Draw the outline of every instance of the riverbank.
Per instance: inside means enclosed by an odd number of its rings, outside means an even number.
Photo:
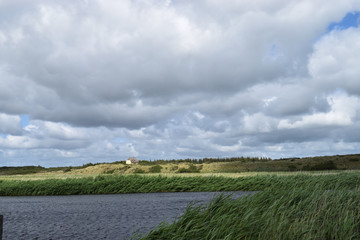
[[[321,175],[298,174],[281,176],[282,175],[258,175],[236,178],[209,176],[192,176],[186,177],[176,176],[168,177],[164,176],[132,175],[102,175],[94,177],[58,179],[32,180],[0,180],[0,196],[24,196],[47,195],[73,195],[96,194],[144,193],[155,192],[188,192],[211,191],[261,191],[269,189],[281,189],[298,188],[309,185],[310,186],[320,183],[327,189],[341,188],[342,189],[353,189],[360,186],[360,172],[349,172],[347,173],[341,173]]]

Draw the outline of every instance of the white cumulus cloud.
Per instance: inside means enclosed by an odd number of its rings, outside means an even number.
[[[341,21],[346,14],[360,11],[360,4],[358,0],[331,1],[317,0],[227,1],[213,0],[185,1],[152,0],[148,1],[116,0],[102,1],[18,0],[0,2],[0,165],[19,165],[38,164],[49,165],[82,164],[88,162],[115,161],[132,155],[145,159],[252,155],[276,157],[306,155],[302,150],[309,149],[308,155],[326,153],[355,153],[360,140],[355,133],[359,131],[360,66],[360,27],[328,29],[330,25]],[[23,128],[20,120],[23,115],[29,116],[29,124]]]

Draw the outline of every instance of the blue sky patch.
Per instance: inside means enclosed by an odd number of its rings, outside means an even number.
[[[114,141],[118,143],[123,143],[127,141],[127,138],[116,138]]]
[[[328,30],[329,32],[335,30],[344,30],[353,27],[358,27],[360,22],[360,12],[349,12],[351,13],[347,13],[345,17],[339,22],[334,22],[329,25]]]
[[[24,128],[29,125],[29,115],[21,115],[21,122],[22,128]]]

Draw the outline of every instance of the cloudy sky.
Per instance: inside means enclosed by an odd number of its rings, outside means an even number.
[[[147,160],[189,158],[245,156],[264,156],[273,158],[360,153],[360,1],[356,0],[196,0],[0,0],[0,166],[40,165],[50,167],[122,160],[132,156]]]

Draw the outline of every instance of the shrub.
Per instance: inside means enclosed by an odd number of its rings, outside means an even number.
[[[123,166],[125,167],[118,168],[120,172],[120,173],[124,173],[129,169],[132,167],[128,165]]]
[[[189,169],[185,168],[179,168],[177,172],[178,173],[191,173],[191,171]]]
[[[142,169],[138,168],[136,169],[135,169],[134,173],[138,174],[142,174],[146,172]]]
[[[104,171],[104,174],[113,174],[115,170],[116,169],[112,169],[110,170]]]
[[[336,170],[337,168],[333,161],[330,160],[328,161],[314,165],[315,166],[312,166],[310,170]]]
[[[174,166],[170,168],[171,171],[175,171],[178,170],[178,166]]]
[[[71,167],[67,167],[64,169],[63,170],[64,173],[69,172],[70,172],[72,168]]]
[[[199,170],[195,165],[192,164],[188,167],[190,168],[181,168],[176,172],[179,173],[198,173],[200,172],[200,168]]]
[[[31,174],[40,172],[45,170],[45,168],[40,166],[26,166],[22,167],[0,167],[0,175],[9,175],[26,174]]]
[[[82,167],[84,168],[92,166],[95,166],[95,164],[91,163],[86,163],[88,164],[84,164]]]
[[[312,166],[308,164],[303,167],[302,170],[308,171],[312,171],[329,170],[336,170],[337,168],[333,161],[331,160],[316,164]]]
[[[294,165],[289,165],[288,167],[290,171],[296,171],[297,169],[298,168]]]
[[[349,161],[352,162],[356,162],[360,161],[359,158],[350,158]]]
[[[154,165],[156,166],[151,167],[149,172],[152,173],[160,173],[162,168],[163,168],[163,167],[159,165]]]

